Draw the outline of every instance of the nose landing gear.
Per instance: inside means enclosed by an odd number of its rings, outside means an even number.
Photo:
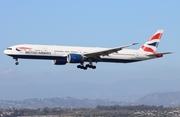
[[[19,65],[18,58],[14,58],[16,62],[15,61],[15,65]]]

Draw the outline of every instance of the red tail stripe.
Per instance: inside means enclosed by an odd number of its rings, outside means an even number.
[[[154,35],[147,41],[151,41],[156,39],[160,39],[162,35],[162,33],[158,33]]]
[[[142,48],[145,52],[149,52],[154,53],[156,52],[152,49],[148,47],[142,46]]]

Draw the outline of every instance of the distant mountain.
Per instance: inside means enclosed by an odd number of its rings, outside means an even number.
[[[159,106],[157,105],[170,106],[179,106],[180,104],[180,92],[166,92],[162,93],[156,93],[150,94],[146,96],[141,98],[134,103],[141,104],[150,105],[154,105]]]
[[[163,93],[156,93],[150,94],[146,96],[141,98],[133,103],[125,102],[114,101],[102,99],[95,99],[97,100],[89,99],[78,99],[70,97],[65,97],[61,98],[55,97],[57,98],[36,98],[28,99],[21,101],[8,101],[0,100],[0,108],[27,108],[34,109],[47,107],[50,108],[58,107],[67,108],[94,108],[99,105],[103,106],[122,105],[135,105],[133,104],[142,105],[153,105],[158,106],[162,105],[167,107],[168,106],[174,107],[175,106],[180,106],[180,92],[167,92]]]
[[[47,107],[50,108],[56,107],[69,108],[94,108],[99,105],[109,106],[114,105],[129,105],[129,104],[122,102],[113,101],[107,100],[103,100],[99,99],[95,100],[89,99],[78,99],[69,97],[65,97],[63,98],[48,98],[44,99],[44,98],[39,99],[37,98],[29,99],[21,101],[5,101],[1,100],[0,103],[0,108],[29,108],[34,109]]]

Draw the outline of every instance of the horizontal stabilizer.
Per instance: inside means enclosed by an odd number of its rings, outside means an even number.
[[[159,57],[163,57],[163,55],[168,54],[172,54],[172,52],[162,52],[164,53],[159,53],[149,54],[146,56],[152,56]]]

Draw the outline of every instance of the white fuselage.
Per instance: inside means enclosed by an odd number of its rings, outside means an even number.
[[[35,59],[48,60],[52,60],[53,64],[56,65],[64,65],[67,63],[78,63],[77,68],[87,70],[87,68],[97,69],[96,68],[96,66],[92,64],[94,63],[92,62],[103,62],[124,63],[128,63],[141,61],[151,59],[164,57],[162,56],[166,54],[170,54],[173,52],[167,52],[157,53],[156,50],[160,41],[163,31],[164,30],[158,30],[150,39],[137,50],[129,49],[124,49],[126,48],[137,44],[139,43],[133,43],[113,48],[109,48],[91,47],[86,47],[70,46],[42,45],[24,44],[12,46],[7,48],[4,52],[7,55],[12,57],[16,60],[15,64],[17,65],[19,64],[18,60],[19,58],[26,59]],[[84,62],[88,62],[85,66]]]
[[[40,45],[24,44],[20,44],[22,45],[18,45],[12,46],[8,48],[4,51],[4,53],[14,58],[14,59],[18,58],[29,59],[37,59],[52,60],[56,60],[67,59],[67,55],[70,54],[70,53],[83,55],[84,54],[89,53],[106,50],[111,49],[109,48],[90,47],[66,46],[59,46],[53,45],[55,46],[49,45]],[[103,56],[101,55],[99,60],[95,62],[108,62],[123,63],[127,63],[140,61],[150,59],[156,58],[147,56],[148,53],[143,51],[138,50],[126,49],[122,49],[122,50],[106,55]],[[96,61],[91,61],[94,62]],[[86,63],[86,60],[85,61]]]

